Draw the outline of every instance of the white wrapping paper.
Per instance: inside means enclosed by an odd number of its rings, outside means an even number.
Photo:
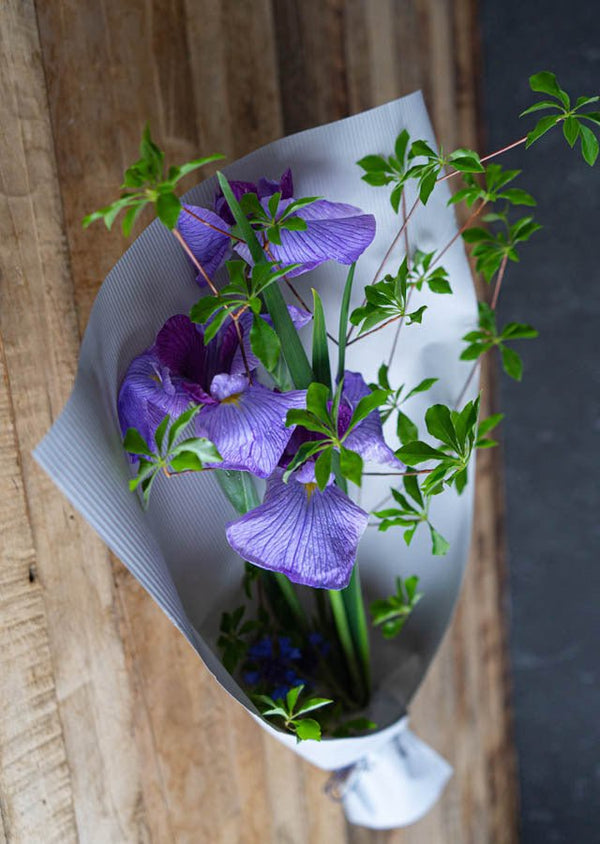
[[[237,606],[244,564],[225,542],[224,526],[234,513],[210,475],[186,475],[170,481],[160,478],[155,484],[147,513],[126,485],[131,472],[121,444],[116,405],[118,386],[132,358],[149,346],[167,317],[187,311],[200,294],[190,265],[174,238],[157,220],[145,230],[107,276],[96,299],[82,345],[76,384],[64,411],[34,453],[37,460],[194,647],[218,682],[252,714],[257,712],[243,690],[222,667],[215,644],[221,611]],[[369,528],[361,542],[358,560],[367,601],[390,594],[397,576],[418,575],[424,596],[399,639],[385,642],[377,631],[372,632],[374,693],[369,714],[380,728],[370,736],[300,743],[257,719],[262,726],[297,753],[322,768],[337,770],[360,763],[343,774],[342,801],[349,821],[378,829],[414,822],[433,804],[450,774],[449,766],[406,729],[406,712],[445,631],[458,594],[469,547],[473,497],[472,479],[461,498],[449,491],[432,502],[432,521],[451,544],[447,557],[431,557],[429,536],[420,530],[408,550],[398,529],[382,534]],[[296,196],[321,195],[333,201],[348,202],[376,215],[377,237],[358,263],[352,305],[361,304],[364,285],[369,282],[398,229],[398,219],[389,207],[388,190],[365,185],[355,161],[371,152],[389,153],[399,132],[406,127],[412,137],[435,141],[420,92],[359,115],[279,140],[224,168],[229,179],[278,178],[288,166],[292,168]],[[429,375],[440,379],[431,391],[411,399],[410,416],[419,421],[429,403],[454,403],[468,375],[469,365],[460,362],[461,336],[476,323],[476,299],[460,238],[444,257],[454,296],[420,293],[419,304],[428,304],[422,325],[403,329],[390,372],[391,384],[413,386]],[[444,182],[413,216],[408,227],[410,248],[428,252],[443,247],[457,231],[453,212],[446,205],[450,192]],[[295,281],[309,299],[311,286],[319,289],[330,325],[336,332],[340,300],[347,268],[329,263]],[[375,379],[379,364],[387,358],[394,332],[390,328],[348,348],[347,369],[361,371],[367,381]],[[389,478],[366,478],[358,502],[368,510],[389,491]],[[186,200],[210,207],[217,186],[213,177],[191,191]],[[396,270],[405,249],[401,242],[387,269]],[[396,446],[393,429],[386,432],[390,445]],[[415,196],[408,187],[409,208]]]

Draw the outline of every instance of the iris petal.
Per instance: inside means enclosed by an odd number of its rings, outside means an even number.
[[[167,413],[174,420],[190,406],[191,400],[180,379],[171,376],[168,369],[161,364],[153,349],[135,358],[130,365],[120,388],[118,399],[118,413],[122,434],[130,427],[135,427],[150,446],[154,447],[154,434],[159,424]]]
[[[211,278],[224,261],[230,246],[229,225],[215,213],[205,208],[184,204],[183,209],[178,219],[177,228],[194,256],[202,266],[208,276]],[[205,286],[205,281],[201,273],[197,275],[197,281],[200,286]]]
[[[240,388],[248,382],[240,374],[226,375],[222,374],[215,377],[211,390],[223,397],[219,404],[205,407],[199,412],[196,425],[197,435],[206,437],[214,443],[223,459],[218,468],[251,472],[261,478],[267,478],[274,470],[293,432],[293,427],[286,427],[285,420],[289,409],[305,407],[306,391],[292,391],[285,393],[274,392],[256,383],[238,392],[232,391],[233,382]]]
[[[289,276],[296,276],[316,267],[328,260],[333,260],[343,264],[353,264],[371,243],[375,234],[375,219],[373,215],[366,214],[355,206],[323,200],[318,200],[313,203],[297,211],[294,215],[306,220],[307,228],[301,231],[291,231],[283,229],[280,231],[281,245],[271,243],[268,248],[272,258],[284,265],[299,263],[300,267],[290,272]],[[248,263],[252,263],[250,252],[245,244],[237,244],[235,249]]]
[[[385,442],[379,411],[375,409],[361,422],[353,429],[344,442],[344,446],[356,452],[366,461],[389,466],[396,468],[400,468],[404,465],[396,458],[393,452]],[[354,409],[362,397],[369,395],[370,391],[360,373],[346,371],[344,375],[344,384],[341,397]]]
[[[317,588],[341,589],[348,585],[355,561],[358,544],[368,522],[368,515],[335,485],[329,485],[322,493],[312,484],[305,484],[291,477],[288,483],[282,482],[282,473],[279,469],[268,482],[265,498],[261,505],[226,526],[226,534],[229,544],[242,558],[258,566],[283,573],[294,582]]]

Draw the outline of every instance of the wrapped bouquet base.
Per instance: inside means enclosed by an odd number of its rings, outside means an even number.
[[[259,718],[255,706],[221,663],[216,645],[221,610],[235,605],[242,591],[243,563],[226,541],[224,527],[235,515],[209,472],[157,480],[147,512],[127,489],[132,470],[122,446],[117,407],[118,388],[132,359],[150,346],[159,328],[174,314],[187,313],[198,297],[194,269],[167,230],[156,221],[140,236],[107,277],[98,295],[83,342],[76,384],[65,410],[34,454],[38,461],[188,640],[221,685],[275,737],[317,766],[337,772],[333,784],[351,822],[380,829],[414,822],[434,803],[450,773],[449,766],[406,729],[406,711],[445,632],[458,594],[469,548],[474,488],[471,482],[460,497],[452,490],[431,505],[435,524],[451,545],[446,557],[433,557],[427,537],[417,535],[408,550],[397,532],[366,531],[359,549],[358,562],[366,600],[373,600],[394,590],[395,579],[417,573],[423,597],[398,641],[372,636],[373,695],[366,714],[379,728],[368,736],[296,743],[295,737],[281,733]],[[357,269],[352,305],[359,307],[365,286],[374,276],[398,230],[398,218],[391,210],[387,196],[360,181],[355,162],[374,151],[391,149],[401,129],[435,144],[421,94],[416,94],[365,113],[276,142],[223,169],[228,178],[257,182],[261,176],[276,180],[290,167],[301,196],[329,196],[374,214],[378,232]],[[389,370],[390,380],[413,385],[433,374],[438,380],[425,399],[415,396],[415,408],[422,411],[432,400],[453,406],[469,373],[469,365],[460,361],[461,337],[476,322],[476,302],[469,267],[459,238],[443,258],[454,295],[434,302],[435,295],[423,290],[421,302],[431,305],[420,331],[401,335]],[[426,206],[415,211],[407,231],[410,251],[434,252],[453,239],[457,229],[446,185],[440,182]],[[343,266],[328,265],[295,282],[309,296],[311,286],[318,290],[327,316],[336,313],[347,270]],[[380,332],[347,349],[346,368],[374,381],[382,355]],[[389,490],[389,478],[365,477],[357,503],[369,512]],[[210,206],[217,188],[211,178],[187,194],[186,202]],[[389,257],[389,268],[397,268],[407,246],[403,238]],[[409,206],[415,198],[406,187]],[[466,400],[477,391],[473,382]]]

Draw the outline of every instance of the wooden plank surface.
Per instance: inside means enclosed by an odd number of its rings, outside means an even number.
[[[516,793],[504,641],[502,508],[499,455],[485,454],[478,465],[477,514],[472,556],[454,623],[413,706],[413,728],[455,766],[455,775],[434,812],[410,829],[379,834],[346,826],[340,807],[321,794],[326,776],[270,740],[217,686],[180,635],[32,461],[31,450],[59,413],[73,382],[79,342],[98,286],[125,246],[118,232],[81,232],[81,216],[111,199],[124,165],[134,157],[140,130],[146,119],[174,161],[218,150],[234,158],[284,134],[351,114],[422,87],[443,145],[477,145],[477,37],[475,0],[144,0],[80,2],[73,0],[5,0],[0,7],[0,173],[1,177],[0,382],[0,529],[0,841],[305,842],[515,842]],[[493,406],[493,373],[485,373],[485,401]]]

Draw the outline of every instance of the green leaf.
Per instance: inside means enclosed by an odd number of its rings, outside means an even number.
[[[363,461],[362,457],[357,453],[349,449],[341,447],[340,452],[340,469],[343,476],[360,487],[362,481]]]
[[[403,166],[405,160],[406,152],[409,140],[409,133],[405,128],[398,136],[396,140],[394,149],[395,155],[400,165]]]
[[[581,139],[581,148],[582,154],[586,162],[591,166],[593,166],[598,156],[599,150],[599,144],[593,132],[587,127],[582,124],[579,124]]]
[[[313,320],[312,353],[312,366],[315,378],[322,384],[326,386],[329,392],[331,388],[331,374],[327,336],[324,312],[320,296],[317,291],[313,288]]]
[[[449,281],[443,277],[439,277],[433,276],[427,280],[428,285],[431,291],[438,294],[451,294],[452,290]]]
[[[202,471],[204,467],[203,463],[195,453],[190,451],[181,451],[177,454],[169,457],[168,461],[171,468],[175,473],[190,471]]]
[[[252,326],[250,332],[250,342],[252,350],[256,356],[270,373],[277,367],[281,348],[279,339],[276,333],[270,325],[261,317],[255,314],[253,318]]]
[[[193,419],[201,409],[201,405],[193,405],[182,413],[172,424],[169,430],[167,441],[167,452],[170,452],[172,447],[178,436]]]
[[[213,313],[223,307],[220,297],[209,295],[202,298],[192,306],[189,314],[191,321],[200,324],[205,324]]]
[[[328,403],[330,396],[330,388],[318,381],[314,381],[309,386],[307,391],[306,404],[307,411],[315,415],[316,418],[321,421],[328,421],[330,416],[328,407]]]
[[[209,156],[196,159],[181,165],[177,168],[178,170],[177,180],[198,169],[205,166],[210,163],[221,160],[222,160],[226,157],[222,154],[214,154]]]
[[[516,205],[534,206],[537,204],[535,199],[528,193],[522,189],[514,188],[507,188],[498,195],[499,198],[508,200],[511,204]]]
[[[521,112],[519,116],[522,117],[540,110],[551,108],[561,111],[560,106],[556,102],[548,101],[540,101]]]
[[[170,416],[167,414],[160,423],[157,428],[155,432],[154,437],[159,453],[161,453],[164,439],[165,433],[170,422]]]
[[[502,346],[501,351],[502,363],[504,371],[512,378],[518,381],[521,381],[523,368],[522,360],[518,353],[508,347]]]
[[[314,697],[308,700],[299,707],[295,715],[300,715],[323,707],[333,703],[334,702],[330,699]]]
[[[333,450],[331,446],[323,450],[317,459],[314,466],[315,476],[319,490],[323,491],[328,484],[332,468],[332,460]]]
[[[403,484],[406,491],[409,496],[422,508],[424,507],[424,501],[419,486],[418,476],[413,475],[405,475],[403,479]]]
[[[313,719],[306,718],[299,721],[295,721],[293,725],[295,730],[298,742],[302,741],[311,740],[321,741],[321,728],[318,722]]]
[[[123,439],[123,445],[126,451],[133,454],[142,455],[149,457],[153,457],[154,455],[145,440],[137,429],[133,428],[128,428]]]
[[[492,430],[501,422],[504,417],[504,413],[496,413],[498,414],[493,414],[486,418],[486,419],[479,422],[478,431],[478,436],[483,436]]]
[[[509,339],[529,339],[538,337],[539,332],[534,328],[531,325],[511,322],[506,325],[502,330],[501,337],[506,340]]]
[[[555,74],[547,71],[543,71],[529,77],[529,82],[531,90],[535,92],[539,92],[549,94],[559,99],[567,109],[570,107],[570,102],[567,94],[560,87],[557,81]]]
[[[563,123],[563,133],[565,138],[571,147],[573,147],[579,135],[580,128],[579,123],[576,118],[569,116]]]
[[[253,476],[246,472],[230,470],[215,470],[214,474],[224,494],[233,506],[237,513],[243,514],[256,507],[260,504],[260,499],[254,481]]]
[[[397,435],[402,444],[406,444],[415,440],[418,438],[418,428],[406,414],[401,411],[398,411],[397,424]]]
[[[129,208],[126,212],[122,221],[122,232],[125,237],[129,237],[136,221],[144,209],[147,203],[145,202],[141,202]]]
[[[442,556],[446,555],[450,547],[450,543],[430,524],[429,525],[432,543],[432,554],[435,556]]]
[[[436,154],[432,148],[423,140],[419,139],[412,143],[409,153],[409,157],[412,158],[419,156],[423,156],[429,158],[437,158]]]
[[[386,172],[389,168],[387,162],[382,156],[376,155],[368,155],[357,161],[357,165],[367,172]]]
[[[419,393],[424,392],[430,389],[439,379],[437,378],[426,378],[421,381],[418,385],[409,391],[404,400],[406,401],[413,396]]]
[[[419,188],[419,197],[424,206],[426,204],[435,187],[437,179],[437,170],[434,170],[427,175],[421,180]]]
[[[434,459],[442,459],[446,457],[445,453],[421,441],[412,441],[403,446],[395,452],[396,456],[407,465],[412,466]]]
[[[289,690],[286,696],[286,701],[288,713],[292,714],[296,705],[299,696],[304,688],[303,683]]]
[[[368,395],[360,399],[353,412],[349,425],[345,434],[345,437],[362,421],[372,412],[385,403],[388,397],[388,392],[385,390],[374,390]]]
[[[182,441],[170,452],[170,456],[177,456],[183,453],[190,453],[195,454],[202,463],[215,463],[222,462],[222,457],[215,446],[209,439],[202,437],[193,437]]]
[[[164,225],[170,230],[175,228],[181,211],[181,203],[177,196],[173,193],[163,193],[158,196],[156,203],[156,211],[159,218]]]
[[[425,420],[428,431],[434,437],[440,440],[457,452],[460,451],[462,443],[459,443],[449,408],[441,404],[437,404],[428,408],[425,415]]]
[[[355,271],[356,263],[353,263],[349,269],[344,288],[340,310],[340,315],[338,339],[338,364],[337,377],[339,382],[343,378],[345,367],[345,360],[346,342],[348,327],[348,317],[350,301]]]
[[[526,148],[528,148],[554,126],[555,126],[561,117],[552,115],[541,118],[536,125],[533,130],[530,131],[527,136]]]

